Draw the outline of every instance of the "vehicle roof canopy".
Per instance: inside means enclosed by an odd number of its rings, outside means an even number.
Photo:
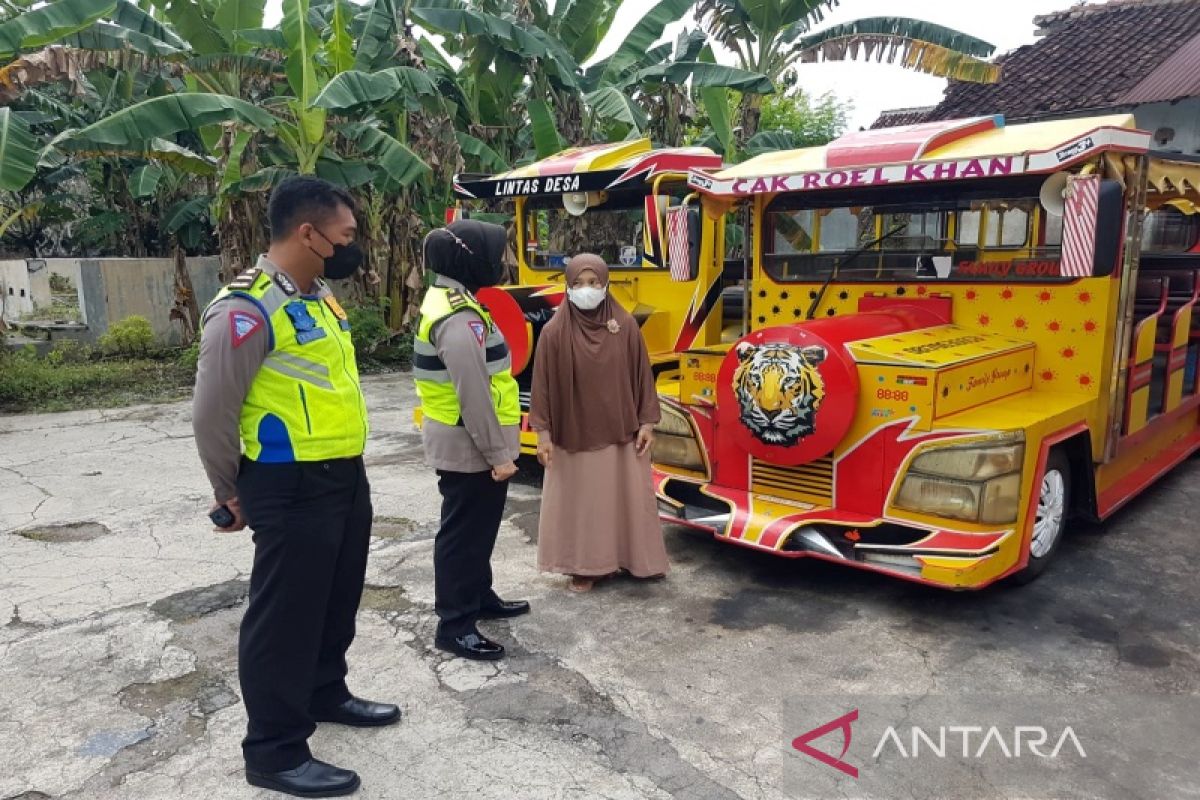
[[[1056,172],[1103,154],[1147,153],[1152,135],[1135,127],[1133,115],[1119,114],[1005,126],[1003,116],[988,116],[852,132],[822,147],[768,153],[718,171],[693,169],[689,175],[689,185],[715,198],[731,200],[751,195],[955,180]]]
[[[686,174],[691,168],[716,169],[721,166],[721,158],[707,147],[653,148],[648,138],[567,149],[545,159],[497,175],[475,174],[455,175],[453,189],[458,197],[466,199],[482,199],[540,195],[559,195],[571,192],[607,191],[627,189],[645,190],[645,185],[664,173]]]

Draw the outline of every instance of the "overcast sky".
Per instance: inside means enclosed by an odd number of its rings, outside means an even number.
[[[1035,40],[1032,17],[1074,5],[1073,0],[1004,0],[992,3],[968,2],[961,0],[911,0],[899,5],[893,0],[844,0],[827,18],[822,27],[866,17],[895,15],[900,5],[905,15],[954,28],[990,42],[1002,53]],[[815,96],[829,91],[853,103],[854,107],[849,119],[851,129],[868,126],[882,110],[895,108],[936,104],[941,98],[946,81],[903,70],[893,65],[871,63],[836,62],[801,65],[799,75],[802,87]],[[614,51],[643,13],[654,5],[653,0],[626,0],[625,6],[596,55],[601,58]],[[267,0],[267,25],[273,25],[279,20],[281,0]],[[669,28],[665,38],[673,40],[683,26],[695,27],[695,21],[689,17]]]

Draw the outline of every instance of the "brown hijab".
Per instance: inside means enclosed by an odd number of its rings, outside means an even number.
[[[608,294],[600,306],[592,311],[582,311],[566,298],[538,338],[534,367],[530,420],[533,429],[550,431],[552,443],[569,452],[592,451],[633,441],[640,426],[660,421],[660,410],[647,349],[635,319]],[[565,273],[568,288],[584,270],[592,270],[607,285],[609,269],[607,263],[597,255],[586,253],[571,257]]]

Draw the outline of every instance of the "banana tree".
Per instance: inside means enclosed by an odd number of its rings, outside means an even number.
[[[209,149],[216,157],[218,212],[225,219],[232,207],[227,201],[270,187],[281,175],[291,172],[307,174],[338,171],[330,165],[343,161],[346,154],[357,156],[359,167],[406,187],[428,170],[427,166],[378,120],[354,120],[331,118],[327,109],[314,103],[321,92],[354,66],[350,6],[339,0],[319,33],[314,24],[324,23],[308,0],[284,0],[282,34],[285,49],[282,54],[287,89],[257,104],[231,95],[200,89],[148,99],[68,135],[59,145],[62,149],[115,150],[139,149],[152,157],[151,143],[203,132]],[[175,15],[178,29],[188,22],[191,36],[212,37],[221,29],[180,11],[190,5],[171,3],[166,12]],[[251,252],[225,253],[240,262],[253,257]],[[261,226],[261,215],[242,223]],[[242,240],[254,244],[262,239],[248,234]],[[255,159],[249,167],[243,161],[248,157]]]
[[[895,63],[904,68],[961,81],[994,82],[999,79],[999,66],[983,60],[992,54],[995,46],[953,29],[906,17],[882,17],[862,19],[813,32],[838,0],[699,0],[695,16],[713,39],[734,53],[738,67],[767,76],[770,80],[788,89],[797,85],[797,67],[803,63],[861,58]],[[739,103],[736,125],[738,143],[744,145],[758,130],[763,96],[746,92]],[[733,129],[721,132],[722,137],[732,137]],[[714,94],[709,99],[714,103],[722,99]]]

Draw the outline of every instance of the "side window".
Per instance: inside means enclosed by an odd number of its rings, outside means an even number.
[[[1043,213],[1042,217],[1044,221],[1044,233],[1043,242],[1044,246],[1061,246],[1062,242],[1063,220],[1063,216]]]
[[[1142,251],[1163,253],[1184,252],[1191,249],[1197,243],[1197,237],[1200,232],[1200,215],[1186,215],[1174,208],[1164,207],[1147,214],[1143,225]]]
[[[988,212],[987,238],[985,245],[991,247],[1019,247],[1026,244],[1029,225],[1029,214],[1025,209],[1017,207],[994,209]]]
[[[960,245],[972,247],[978,245],[981,217],[981,212],[977,210],[959,212],[956,233],[956,242]]]

